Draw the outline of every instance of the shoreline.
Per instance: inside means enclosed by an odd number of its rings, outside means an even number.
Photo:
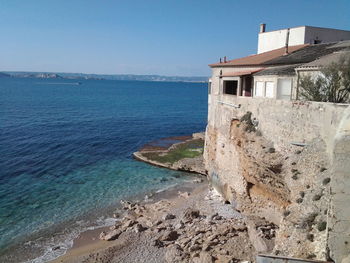
[[[111,226],[107,226],[103,227],[99,227],[95,229],[83,231],[73,241],[72,247],[67,250],[66,253],[52,260],[48,261],[52,263],[71,262],[81,262],[81,257],[87,257],[91,254],[100,250],[108,249],[108,248],[116,245],[116,242],[104,241],[99,239],[101,232],[110,230]],[[208,188],[207,180],[203,181],[199,178],[194,178],[188,185],[182,184],[176,185],[166,189],[156,191],[150,198],[147,194],[140,204],[153,204],[157,202],[166,200],[170,201],[178,200],[179,196],[178,195],[179,192],[201,192]],[[133,198],[134,201],[138,198]]]

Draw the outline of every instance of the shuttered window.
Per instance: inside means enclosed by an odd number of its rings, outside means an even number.
[[[255,87],[255,96],[259,97],[263,97],[264,95],[264,82],[260,81],[257,81]]]
[[[274,98],[274,82],[271,82],[269,81],[265,83],[265,96],[269,98]]]

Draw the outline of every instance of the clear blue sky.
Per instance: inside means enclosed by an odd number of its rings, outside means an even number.
[[[209,75],[210,70],[207,65],[226,55],[229,59],[256,53],[259,24],[263,22],[267,24],[267,30],[306,25],[350,30],[350,0],[249,0],[244,1],[236,0],[142,0],[138,1],[128,0],[119,1],[95,0],[0,0],[0,71],[40,71],[121,74],[126,73],[135,74],[190,75]]]

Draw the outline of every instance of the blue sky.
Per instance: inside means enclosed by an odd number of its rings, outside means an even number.
[[[123,74],[151,74],[191,76],[198,75],[209,75],[210,71],[207,65],[218,60],[219,57],[226,56],[230,59],[256,53],[257,37],[260,22],[266,23],[268,31],[282,28],[306,25],[350,30],[350,0],[292,0],[288,1],[276,0],[209,0],[142,0],[138,1],[128,0],[120,1],[92,0],[0,0],[0,71],[36,71]]]

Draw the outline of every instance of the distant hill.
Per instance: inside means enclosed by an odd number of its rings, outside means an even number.
[[[0,72],[0,78],[7,77],[12,77],[8,74]]]
[[[94,79],[117,80],[140,81],[158,81],[181,82],[208,82],[208,77],[199,76],[192,76],[188,77],[180,76],[173,76],[151,75],[145,75],[123,74],[110,75],[104,74],[95,74],[73,73],[62,73],[40,72],[6,72],[5,75],[13,77],[24,78],[51,78],[74,79]]]

